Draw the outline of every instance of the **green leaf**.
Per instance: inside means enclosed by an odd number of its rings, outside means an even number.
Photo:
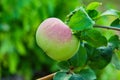
[[[71,76],[71,74],[67,74],[67,72],[63,72],[59,71],[60,72],[57,72],[53,78],[53,80],[69,80],[69,79]]]
[[[98,15],[99,14],[98,11],[94,10],[88,10],[87,12],[89,16],[93,19],[95,19]]]
[[[70,78],[69,80],[85,80],[82,78],[83,77],[78,74],[73,74]]]
[[[81,37],[82,39],[88,42],[88,44],[89,44],[94,47],[106,46],[107,44],[107,40],[104,36],[103,37],[99,31],[92,29],[93,30],[88,30],[84,32],[82,32]]]
[[[94,53],[90,59],[90,61],[91,61],[89,65],[90,65],[91,68],[96,69],[101,69],[107,66],[110,62],[112,58],[113,50],[111,46],[109,45],[106,47],[100,47],[95,50]]]
[[[72,30],[80,31],[93,28],[93,26],[95,22],[89,17],[87,13],[84,9],[85,8],[81,7],[77,9],[79,10],[73,15],[68,23],[68,24]]]
[[[110,41],[108,42],[112,44],[113,48],[117,48],[116,49],[120,48],[120,40],[118,35],[113,35],[113,37],[112,35],[108,41]]]
[[[114,55],[113,53],[112,60],[112,64],[114,65],[116,69],[120,70],[120,57],[116,52]],[[120,55],[120,50],[119,53]]]
[[[100,16],[113,16],[120,17],[120,11],[112,9],[108,10],[102,13]]]
[[[81,75],[84,80],[96,80],[96,74],[95,73],[92,69],[88,68],[90,69],[85,69],[81,70],[79,74]]]
[[[58,65],[61,69],[65,69],[68,70],[70,66],[69,62],[67,61],[61,61],[63,62],[59,62]]]
[[[9,65],[9,69],[10,73],[14,74],[15,73],[16,73],[19,60],[19,58],[17,54],[15,53],[10,53],[8,59]]]
[[[104,59],[105,60],[108,62],[110,62],[112,57],[113,51],[111,44],[110,44],[106,47],[99,47],[98,50],[100,53],[100,54]]]
[[[111,24],[111,26],[120,28],[120,18],[118,18],[114,20]]]
[[[86,10],[93,10],[102,5],[102,3],[98,2],[94,2],[90,3],[87,7]]]
[[[84,43],[84,47],[86,48],[88,59],[91,57],[96,49],[97,48],[95,48],[91,46],[87,43]]]
[[[70,59],[69,60],[70,65],[74,66],[75,67],[80,67],[84,65],[85,65],[87,58],[87,53],[85,48],[80,45],[78,52]]]

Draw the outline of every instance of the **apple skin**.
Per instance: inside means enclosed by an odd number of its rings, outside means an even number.
[[[59,61],[63,61],[67,60],[73,56],[77,51],[79,47],[79,41],[74,34],[73,36],[72,33],[72,32],[69,27],[60,20],[56,18],[49,18],[45,20],[40,24],[40,25],[37,30],[36,35],[36,39],[37,43],[49,57],[55,60]]]

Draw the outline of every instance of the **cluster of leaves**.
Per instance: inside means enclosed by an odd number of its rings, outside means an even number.
[[[119,70],[120,70],[120,39],[118,35],[111,35],[108,40],[100,31],[100,30],[95,28],[95,24],[96,25],[98,20],[102,17],[110,16],[114,16],[115,17],[114,20],[110,21],[110,26],[120,29],[120,16],[120,11],[114,10],[113,9],[105,11],[106,12],[101,13],[97,11],[97,7],[98,7],[102,4],[98,2],[92,2],[86,7],[85,8],[81,7],[76,9],[67,16],[66,22],[72,30],[74,35],[76,35],[80,41],[80,45],[79,49],[75,55],[73,57],[66,61],[59,62],[58,65],[60,67],[60,71],[57,72],[54,77],[53,80],[96,80],[98,76],[97,73],[99,73],[98,70],[101,70],[105,68],[108,64],[112,63],[115,68]],[[120,32],[120,30],[119,29],[119,34]]]

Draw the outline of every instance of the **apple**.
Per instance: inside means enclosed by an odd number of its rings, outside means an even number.
[[[73,56],[77,51],[79,47],[79,40],[75,37],[77,36],[73,35],[71,29],[65,24],[60,20],[56,18],[49,18],[45,20],[41,23],[36,32],[36,39],[37,43],[43,50],[43,52],[44,50],[46,54],[53,59],[59,61],[63,61],[67,60]]]

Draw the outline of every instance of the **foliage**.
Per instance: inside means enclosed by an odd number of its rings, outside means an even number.
[[[107,41],[107,38],[98,30],[96,28],[94,24],[96,24],[97,20],[104,16],[109,16],[111,15],[116,17],[110,25],[116,27],[120,33],[120,15],[120,11],[114,10],[108,10],[98,15],[94,15],[93,12],[94,11],[95,11],[98,13],[100,13],[96,10],[98,6],[100,6],[101,3],[96,2],[92,2],[86,7],[85,8],[81,7],[76,9],[67,16],[67,18],[66,22],[70,27],[72,30],[74,35],[76,35],[80,41],[81,42],[80,45],[79,49],[75,56],[74,56],[67,61],[59,62],[59,66],[61,67],[61,73],[59,72],[56,73],[53,80],[94,80],[98,79],[99,75],[99,71],[102,71],[107,65],[111,63],[116,67],[113,67],[119,70],[120,68],[120,56],[119,58],[120,50],[120,39],[118,35],[115,35],[111,36]],[[102,27],[98,26],[100,27],[98,28],[104,28]],[[106,28],[108,27],[103,27]],[[66,70],[66,75],[65,73]]]

